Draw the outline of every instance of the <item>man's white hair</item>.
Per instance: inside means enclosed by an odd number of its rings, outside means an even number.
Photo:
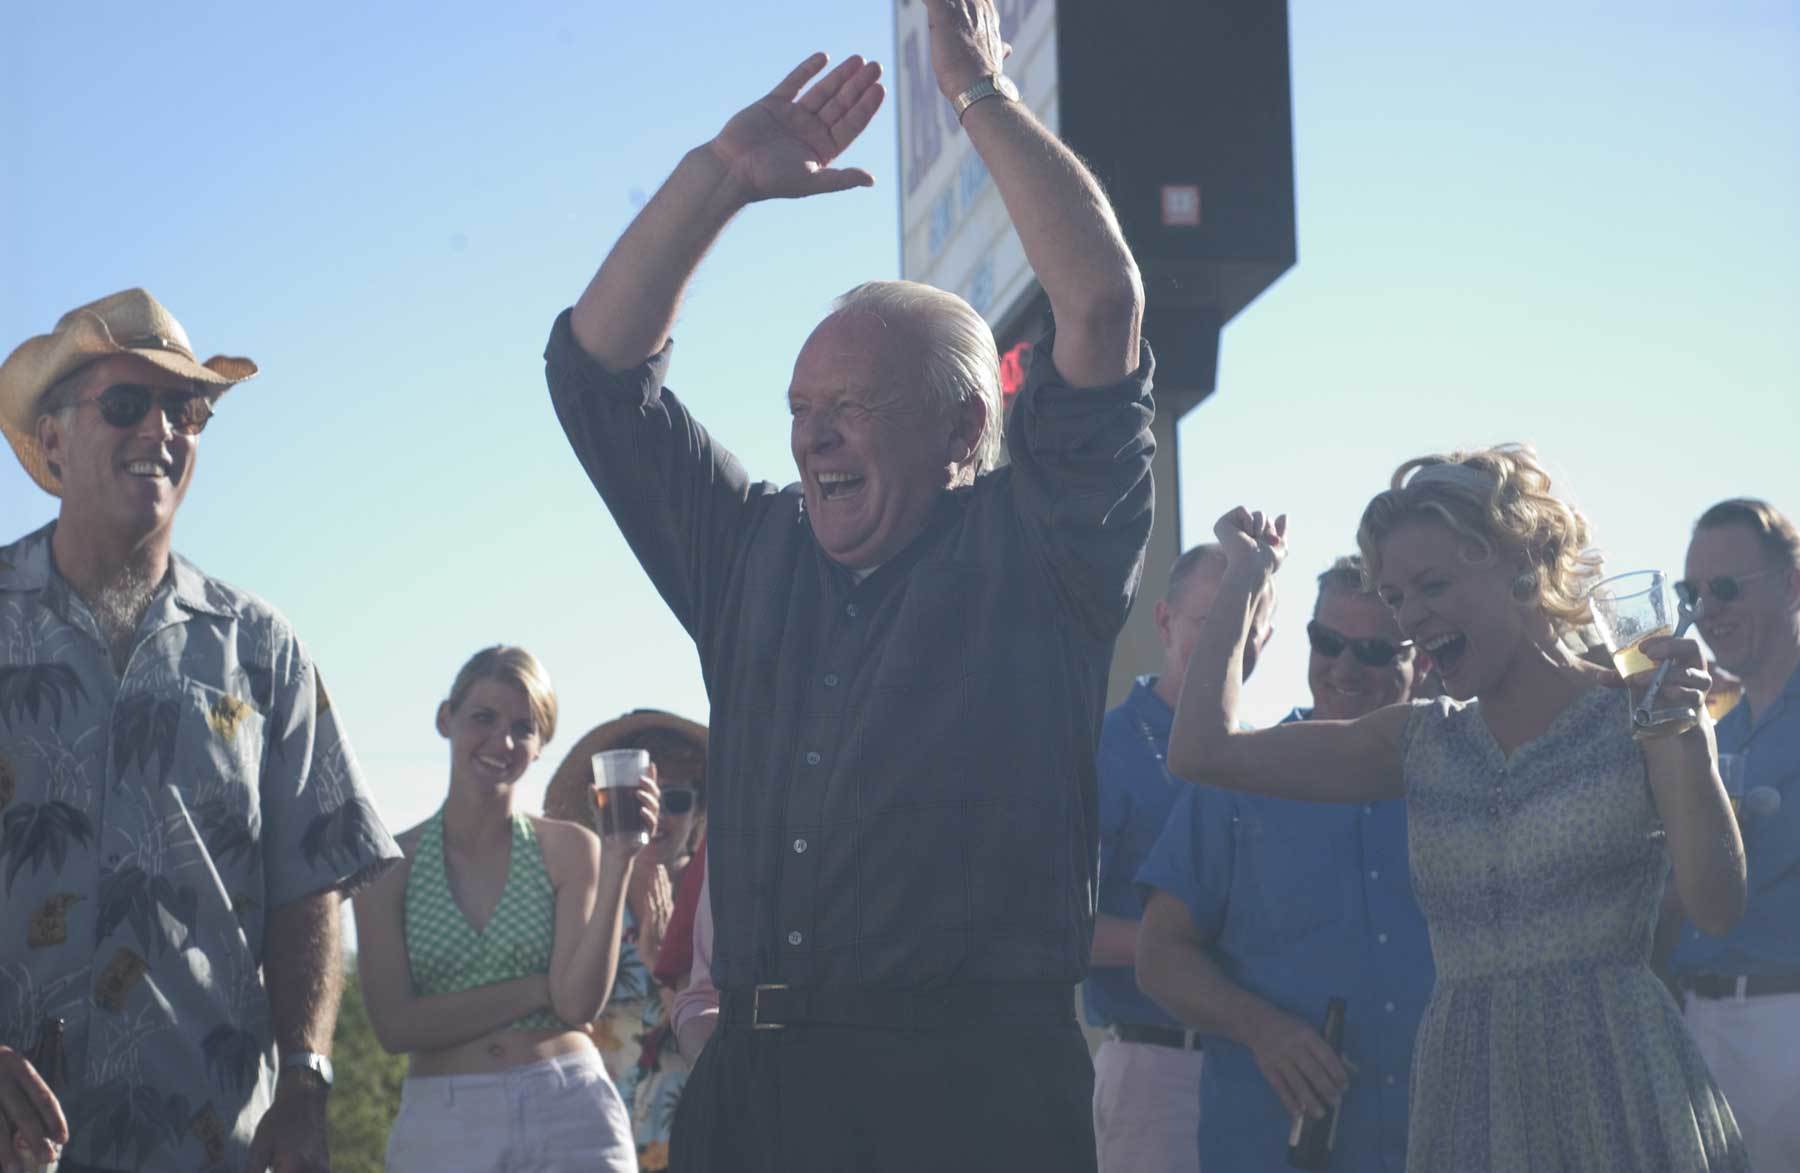
[[[943,410],[951,412],[972,400],[980,400],[986,408],[984,429],[966,466],[975,474],[992,470],[999,458],[1003,425],[998,354],[991,327],[962,297],[922,283],[906,281],[870,281],[853,288],[835,300],[833,311],[859,310],[881,317],[902,319],[916,330],[922,347],[922,368],[926,390],[937,398]]]

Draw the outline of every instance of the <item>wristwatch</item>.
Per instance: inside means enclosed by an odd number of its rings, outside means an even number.
[[[982,99],[997,96],[1013,102],[1020,101],[1020,93],[1013,81],[1002,74],[995,73],[985,76],[952,99],[952,105],[960,123],[968,108]]]
[[[284,1055],[281,1062],[282,1071],[296,1068],[308,1070],[322,1081],[325,1088],[329,1089],[333,1082],[333,1068],[329,1058],[320,1053],[308,1051],[298,1051]]]

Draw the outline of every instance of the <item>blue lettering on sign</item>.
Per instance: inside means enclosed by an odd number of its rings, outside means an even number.
[[[992,257],[984,257],[970,279],[964,299],[979,313],[985,316],[993,299],[994,293],[994,278]]]
[[[933,204],[931,212],[929,230],[929,252],[934,259],[941,251],[944,244],[956,226],[956,193],[954,189],[946,189]]]
[[[960,164],[958,178],[958,188],[961,204],[965,211],[972,209],[976,199],[989,179],[989,172],[979,155],[971,151]]]

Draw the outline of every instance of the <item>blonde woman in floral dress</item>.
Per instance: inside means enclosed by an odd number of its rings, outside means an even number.
[[[1168,767],[1190,780],[1295,799],[1336,802],[1407,798],[1412,879],[1431,934],[1438,981],[1416,1037],[1411,1087],[1409,1173],[1712,1173],[1749,1167],[1733,1116],[1648,961],[1665,879],[1671,877],[1688,918],[1711,933],[1727,931],[1744,909],[1745,875],[1741,842],[1719,779],[1710,725],[1652,741],[1633,739],[1629,696],[1614,675],[1565,652],[1565,637],[1588,619],[1585,594],[1599,572],[1583,517],[1551,492],[1550,478],[1528,448],[1506,447],[1408,461],[1365,511],[1358,537],[1369,575],[1409,636],[1435,661],[1448,695],[1345,722],[1312,721],[1241,733],[1236,719],[1245,614],[1285,555],[1285,521],[1234,509],[1214,529],[1230,560],[1224,587],[1198,638],[1171,739]],[[1664,638],[1644,643],[1645,655],[1673,663],[1658,704],[1700,707],[1709,682],[1695,641]]]

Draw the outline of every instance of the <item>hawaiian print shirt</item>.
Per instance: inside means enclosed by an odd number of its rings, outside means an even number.
[[[88,608],[52,567],[49,526],[0,550],[0,884],[7,916],[0,942],[0,1042],[27,1052],[47,1016],[64,1017],[67,1084],[59,1095],[72,1132],[63,1168],[190,1170],[243,1167],[255,1126],[272,1099],[275,1076],[271,1013],[260,969],[269,910],[296,899],[365,882],[401,854],[372,808],[351,751],[313,666],[285,621],[262,601],[208,577],[177,555],[141,622],[122,677]]]

